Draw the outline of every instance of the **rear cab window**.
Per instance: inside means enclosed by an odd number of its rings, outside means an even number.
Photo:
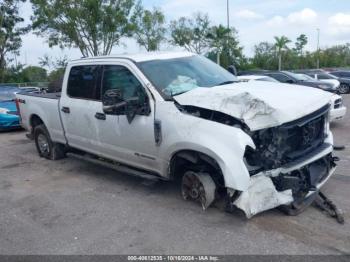
[[[101,98],[101,86],[100,88],[101,82],[101,73],[102,67],[99,65],[83,65],[81,66],[73,66],[70,71],[68,79],[67,89],[67,93],[69,97],[78,99],[95,100],[99,101]]]

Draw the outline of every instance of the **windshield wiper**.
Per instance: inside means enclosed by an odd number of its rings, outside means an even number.
[[[225,81],[218,84],[218,86],[225,85],[235,83],[238,81],[234,81],[230,80],[232,81]]]

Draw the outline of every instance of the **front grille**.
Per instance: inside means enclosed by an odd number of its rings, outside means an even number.
[[[252,166],[260,166],[264,169],[270,169],[279,167],[304,156],[322,145],[326,137],[325,129],[329,108],[329,104],[319,110],[307,116],[289,123],[276,127],[258,131],[253,134],[253,139],[257,149],[255,150],[246,150],[246,154],[245,156],[248,164]]]
[[[325,136],[325,121],[327,116],[323,115],[319,117],[309,122],[308,122],[301,126],[296,125],[296,126],[284,128],[283,127],[280,129],[286,129],[282,131],[288,134],[286,135],[284,140],[288,148],[285,152],[285,156],[290,160],[293,160],[301,155],[313,150],[315,148],[322,144],[324,140]]]

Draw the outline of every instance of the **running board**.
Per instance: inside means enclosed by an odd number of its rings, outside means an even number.
[[[103,166],[117,171],[123,173],[127,173],[125,174],[131,175],[142,178],[156,181],[160,180],[164,180],[165,179],[157,175],[152,175],[148,173],[129,167],[128,166],[117,163],[116,164],[110,163],[106,161],[94,158],[88,155],[82,155],[69,152],[65,155],[70,156],[71,156],[78,159],[90,162],[91,163]]]

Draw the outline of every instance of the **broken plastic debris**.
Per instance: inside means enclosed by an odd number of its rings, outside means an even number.
[[[250,180],[250,184],[248,189],[242,193],[238,199],[233,204],[246,213],[246,218],[250,218],[256,214],[276,207],[281,205],[285,205],[290,203],[293,201],[292,190],[287,190],[280,192],[277,191],[271,179],[262,174],[260,175],[252,176]]]

